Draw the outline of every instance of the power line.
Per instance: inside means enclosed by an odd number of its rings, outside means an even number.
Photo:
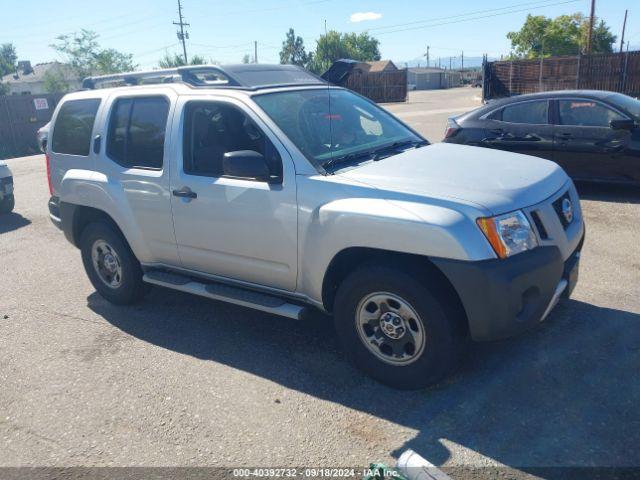
[[[488,18],[496,16],[508,15],[514,13],[518,13],[528,11],[532,9],[542,8],[579,2],[583,0],[567,0],[565,1],[552,3],[535,7],[529,7],[525,9],[521,9],[513,10],[501,13],[492,13],[492,14],[450,21],[419,26],[376,33],[377,36],[408,31],[417,30],[439,26],[460,23]]]
[[[443,20],[447,20],[492,12],[497,12],[514,8],[527,6],[528,7],[535,7],[537,4],[540,7],[551,6],[549,5],[540,5],[548,3],[553,0],[539,0],[532,2],[527,2],[514,4],[507,6],[498,8],[478,10],[459,14],[433,18],[429,19],[418,20],[406,23],[374,27],[362,31],[370,31],[381,30],[400,27],[416,25],[424,23],[428,23],[437,22]]]

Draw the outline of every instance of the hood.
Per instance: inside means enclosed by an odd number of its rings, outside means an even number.
[[[446,199],[465,203],[488,210],[492,214],[497,215],[536,204],[554,194],[567,182],[568,178],[562,169],[555,163],[535,157],[490,149],[445,143],[439,143],[412,150],[342,172],[337,175],[383,190],[432,198]]]

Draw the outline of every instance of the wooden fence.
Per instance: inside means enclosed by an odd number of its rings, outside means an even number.
[[[0,96],[0,159],[21,156],[38,153],[39,151],[36,139],[36,133],[38,129],[50,121],[52,114],[62,95],[50,95],[20,95]]]
[[[640,51],[618,53],[552,57],[530,60],[499,61],[484,63],[483,96],[485,100],[495,98],[545,91],[572,89],[589,89],[615,91],[636,97],[640,96]]]
[[[363,73],[359,71],[355,71],[350,73],[342,85],[343,86],[357,92],[366,97],[378,103],[397,102],[406,102],[408,85],[407,84],[407,69],[384,72],[377,72]]]

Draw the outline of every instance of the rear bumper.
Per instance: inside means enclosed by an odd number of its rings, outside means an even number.
[[[57,227],[62,230],[62,223],[60,214],[60,210],[59,201],[58,197],[52,196],[48,202],[49,216],[53,224]]]
[[[497,259],[474,262],[469,262],[439,259],[432,259],[454,286],[464,306],[468,319],[471,338],[475,341],[486,341],[502,339],[516,335],[532,327],[545,319],[561,297],[570,295],[576,285],[578,278],[580,251],[582,246],[582,242],[567,261],[563,261],[560,250],[556,247],[540,247],[503,260]]]

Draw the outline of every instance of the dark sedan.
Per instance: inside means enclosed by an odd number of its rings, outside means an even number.
[[[444,141],[454,143],[493,148],[542,157],[557,162],[574,179],[599,181],[640,183],[640,100],[615,92],[578,90],[548,92],[518,96],[495,101],[457,117],[449,119]]]

